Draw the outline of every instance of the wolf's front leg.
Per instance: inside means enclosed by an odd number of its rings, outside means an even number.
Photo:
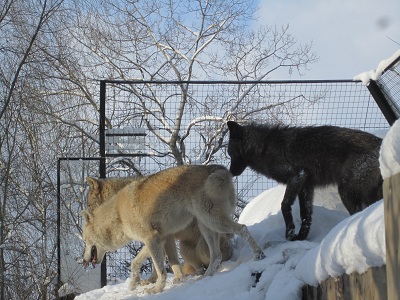
[[[297,239],[297,236],[295,234],[295,225],[293,219],[292,210],[292,206],[296,198],[303,186],[308,177],[305,171],[302,170],[296,175],[291,178],[287,183],[287,185],[283,200],[281,204],[281,208],[286,227],[285,235],[287,240],[292,241]]]
[[[148,248],[153,261],[154,266],[157,273],[157,279],[155,287],[146,289],[146,293],[153,294],[162,292],[166,284],[166,280],[167,276],[166,271],[164,265],[164,261],[165,255],[163,246],[162,239],[158,233],[155,233],[148,241],[146,244]]]
[[[155,270],[153,270],[151,275],[147,280],[143,280],[143,278],[140,282],[140,286],[141,284],[142,286],[152,284],[156,282],[157,278],[157,274]]]
[[[129,282],[128,289],[132,291],[136,289],[136,288],[140,283],[140,275],[136,274],[131,274],[131,278]]]
[[[144,245],[138,255],[132,260],[131,265],[131,277],[129,285],[129,290],[135,290],[137,286],[140,282],[140,271],[143,261],[150,255],[147,247]]]

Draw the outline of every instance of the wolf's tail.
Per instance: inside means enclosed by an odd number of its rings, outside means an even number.
[[[205,183],[205,189],[206,193],[210,198],[219,199],[229,199],[229,202],[232,207],[235,207],[237,202],[236,197],[235,189],[232,180],[232,175],[228,170],[224,169],[218,169],[209,175]]]

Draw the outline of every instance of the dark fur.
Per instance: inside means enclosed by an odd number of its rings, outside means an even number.
[[[340,198],[351,215],[382,198],[382,179],[379,167],[379,152],[382,140],[374,135],[362,131],[332,126],[306,127],[273,126],[249,124],[244,127],[229,120],[228,125],[230,133],[228,152],[231,158],[230,172],[237,177],[248,167],[261,174],[287,185],[286,191],[281,205],[286,227],[286,239],[291,240],[302,240],[307,238],[311,224],[312,206],[315,187],[337,184]],[[302,224],[299,232],[296,236],[291,207],[297,196],[299,197]]]

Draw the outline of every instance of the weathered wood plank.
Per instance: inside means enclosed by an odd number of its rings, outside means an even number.
[[[384,208],[385,228],[386,250],[386,266],[378,268],[371,268],[363,274],[354,273],[349,275],[346,274],[340,277],[334,278],[329,278],[323,282],[318,287],[306,286],[303,287],[303,300],[346,300],[359,299],[382,300],[388,299],[391,300],[396,300],[400,299],[400,227],[399,223],[400,217],[400,174],[396,174],[390,178],[386,179],[383,186],[384,194]]]
[[[363,300],[367,299],[370,300],[387,300],[386,277],[386,267],[384,266],[379,268],[370,268],[364,274],[353,273],[349,275],[345,274],[343,276],[335,278],[331,277],[324,281],[317,287],[313,287],[307,285],[303,287],[303,300],[354,300],[358,299]]]
[[[386,254],[387,276],[387,291],[389,300],[395,299],[399,299],[400,291],[400,237],[400,228],[399,224],[400,216],[400,174],[397,174],[385,180],[383,185],[384,195],[385,234],[386,242]]]

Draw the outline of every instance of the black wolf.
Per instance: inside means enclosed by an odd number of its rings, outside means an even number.
[[[230,172],[235,176],[240,175],[248,166],[255,171],[286,185],[287,186],[281,206],[286,226],[286,239],[291,240],[301,240],[306,239],[311,226],[312,206],[315,187],[337,184],[340,198],[351,215],[382,198],[382,179],[379,167],[379,153],[382,139],[362,131],[332,126],[324,126],[294,127],[274,125],[263,125],[251,124],[242,126],[230,120],[228,124],[230,135],[228,147],[228,153],[231,159]],[[299,232],[296,236],[291,207],[297,195],[299,199],[302,224]]]

